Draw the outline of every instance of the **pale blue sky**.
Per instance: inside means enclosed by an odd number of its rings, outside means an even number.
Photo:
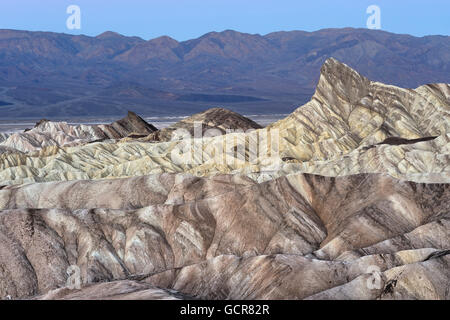
[[[324,28],[343,27],[366,27],[367,14],[365,9],[370,5],[375,4],[381,8],[381,24],[382,30],[398,33],[406,33],[418,36],[434,34],[449,35],[450,27],[450,0],[444,0],[311,0],[307,1],[293,0],[113,0],[0,0],[0,29],[12,29],[63,32],[73,34],[97,35],[108,30],[114,31],[130,36],[139,36],[145,39],[149,39],[164,35],[168,35],[178,40],[187,40],[211,31],[220,31],[231,29],[243,32],[265,34],[276,31],[303,30],[312,31]],[[70,30],[66,28],[67,13],[66,8],[72,4],[78,5],[81,9],[81,30]]]

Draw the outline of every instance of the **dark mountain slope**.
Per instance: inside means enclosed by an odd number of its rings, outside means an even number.
[[[0,108],[2,117],[69,117],[75,115],[118,115],[131,108],[142,115],[188,114],[216,106],[222,106],[241,113],[288,113],[309,99],[318,79],[320,67],[327,58],[333,57],[360,71],[364,75],[374,80],[403,87],[413,88],[426,83],[450,82],[450,36],[438,36],[416,37],[373,30],[345,28],[341,29],[327,29],[314,32],[293,31],[289,32],[277,32],[262,36],[231,31],[211,32],[196,39],[180,42],[165,36],[147,41],[136,37],[127,37],[111,32],[106,32],[96,37],[76,36],[55,33],[0,30],[0,100],[5,102]]]

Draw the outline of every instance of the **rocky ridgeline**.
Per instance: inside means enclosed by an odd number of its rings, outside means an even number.
[[[328,59],[323,66],[316,92],[311,100],[288,117],[265,128],[233,112],[219,108],[210,109],[160,131],[131,113],[125,119],[106,126],[72,126],[44,121],[28,132],[8,137],[2,142],[0,160],[0,297],[47,299],[338,299],[450,299],[450,170],[450,86],[446,84],[427,85],[414,89],[404,89],[371,81],[334,59]],[[79,287],[71,288],[68,270],[76,271]],[[194,136],[197,123],[202,123],[199,137]],[[181,140],[180,130],[192,137]],[[208,136],[208,130],[215,130],[216,136]]]

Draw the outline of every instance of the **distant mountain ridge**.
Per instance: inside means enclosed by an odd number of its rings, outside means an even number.
[[[334,57],[356,69],[369,78],[385,83],[412,88],[429,83],[450,82],[450,36],[413,37],[376,30],[344,28],[340,29],[326,29],[313,32],[296,31],[271,33],[266,35],[249,34],[228,30],[221,32],[210,32],[196,39],[180,42],[166,36],[146,41],[137,37],[128,37],[112,32],[106,32],[94,37],[42,32],[0,30],[0,100],[4,102],[0,107],[2,118],[35,117],[56,117],[118,115],[132,109],[144,116],[195,113],[211,107],[222,106],[241,113],[288,113],[307,101],[312,95],[319,75],[320,67],[327,58]]]

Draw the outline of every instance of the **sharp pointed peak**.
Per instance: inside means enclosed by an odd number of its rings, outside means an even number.
[[[359,78],[368,80],[367,78],[363,76],[358,72],[354,69],[348,65],[340,61],[333,57],[331,57],[326,59],[321,68],[320,73],[321,77],[325,77],[329,78],[331,74],[332,75],[338,78],[342,78],[346,75],[350,75],[350,74]]]
[[[346,64],[333,57],[330,57],[326,59],[322,67],[334,67],[339,66],[344,68],[348,68],[354,70]]]

